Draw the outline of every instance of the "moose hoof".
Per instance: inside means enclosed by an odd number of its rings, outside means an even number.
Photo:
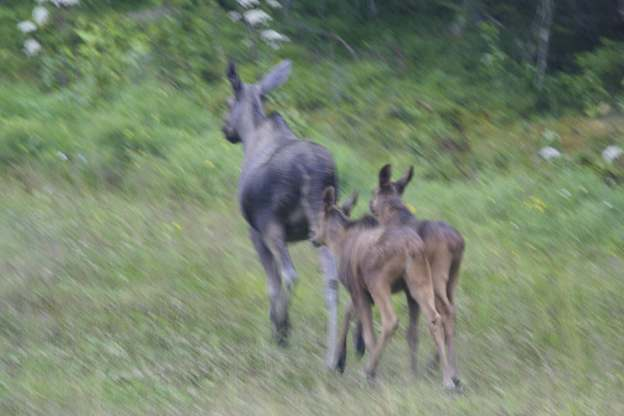
[[[285,286],[288,293],[291,294],[294,290],[298,280],[296,275],[294,275],[294,277],[284,279]]]
[[[340,355],[336,363],[335,368],[340,374],[343,374],[346,366],[346,353],[344,353]]]
[[[288,339],[287,335],[283,334],[274,334],[273,339],[274,337],[274,340],[279,347],[284,348],[288,347]]]
[[[273,338],[279,347],[288,347],[288,338],[290,327],[288,320],[277,325],[274,325],[273,330]]]
[[[374,387],[377,383],[376,372],[373,370],[365,370],[365,374],[367,382],[370,385],[368,386]]]
[[[443,383],[444,390],[449,393],[451,393],[458,394],[463,392],[463,387],[460,382],[458,378],[454,378],[450,380]]]
[[[363,337],[360,332],[355,338],[354,344],[355,350],[358,356],[361,357],[364,355],[366,347],[365,348],[365,343]]]
[[[455,386],[455,392],[460,394],[464,392],[464,386],[460,379],[457,377],[453,377],[452,379]]]

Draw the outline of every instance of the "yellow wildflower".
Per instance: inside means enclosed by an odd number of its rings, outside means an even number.
[[[524,203],[529,209],[532,209],[541,213],[544,213],[546,206],[545,202],[537,196],[533,195]]]

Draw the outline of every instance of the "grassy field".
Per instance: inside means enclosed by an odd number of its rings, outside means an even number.
[[[624,191],[624,163],[606,166],[599,155],[608,144],[624,145],[623,98],[589,95],[598,79],[592,72],[548,78],[548,93],[536,93],[529,69],[502,53],[498,35],[474,29],[462,41],[447,34],[449,22],[420,15],[421,26],[408,15],[395,24],[352,25],[333,19],[359,51],[357,60],[323,38],[301,36],[277,51],[262,46],[256,65],[248,56],[244,30],[212,2],[186,2],[196,4],[174,19],[131,25],[123,8],[84,9],[62,36],[49,31],[40,61],[21,56],[20,41],[0,49],[0,55],[15,58],[11,77],[0,79],[0,415],[371,415],[624,415]],[[357,189],[361,196],[355,216],[364,212],[380,166],[391,161],[397,173],[415,164],[416,176],[404,197],[417,216],[447,220],[463,233],[467,244],[457,295],[459,372],[466,389],[462,396],[443,393],[440,375],[424,371],[433,346],[421,327],[420,376],[410,376],[404,332],[408,314],[401,295],[395,299],[400,327],[381,360],[378,385],[369,386],[351,346],[344,376],[324,369],[325,315],[322,279],[314,248],[307,242],[291,247],[300,278],[291,303],[292,335],[287,349],[271,342],[265,279],[234,197],[243,150],[226,142],[220,130],[230,85],[220,78],[229,55],[239,60],[242,79],[251,82],[284,57],[294,60],[290,81],[266,99],[267,110],[278,110],[297,134],[325,145],[336,158],[342,195]],[[544,146],[555,146],[564,156],[549,163],[536,156]],[[6,7],[1,17],[13,29],[23,15]],[[59,74],[71,76],[66,83],[54,81]]]
[[[338,376],[323,369],[324,317],[322,282],[313,248],[306,242],[294,247],[294,259],[301,276],[292,304],[293,331],[290,346],[283,350],[271,343],[263,273],[248,241],[233,195],[214,201],[79,187],[32,170],[28,185],[8,177],[0,182],[0,331],[0,414],[288,414],[393,414],[590,415],[624,413],[624,332],[622,295],[624,194],[605,186],[595,175],[564,167],[546,167],[539,173],[520,173],[455,183],[415,180],[406,198],[422,217],[446,218],[464,233],[468,246],[458,292],[458,350],[461,375],[466,385],[465,395],[444,395],[438,376],[428,377],[423,369],[432,347],[427,335],[421,346],[421,377],[414,379],[409,375],[403,330],[398,331],[382,361],[378,386],[367,386],[360,363],[351,351],[345,376]],[[406,307],[396,298],[403,329],[406,321]],[[375,170],[372,164],[366,181],[372,188]]]

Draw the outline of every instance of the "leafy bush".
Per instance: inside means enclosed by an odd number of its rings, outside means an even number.
[[[231,29],[232,24],[223,11],[212,4],[198,4],[186,1],[177,10],[175,16],[165,18],[150,27],[148,32],[152,41],[152,46],[160,74],[167,80],[177,86],[191,88],[201,81],[212,82],[222,79],[223,70],[226,60],[224,46],[229,45],[229,37],[239,38],[242,31]]]
[[[79,19],[75,32],[81,41],[77,49],[77,58],[79,67],[82,74],[93,78],[98,89],[103,92],[107,92],[113,85],[117,88],[122,84],[130,79],[133,74],[138,75],[141,71],[140,67],[143,59],[147,52],[147,40],[146,36],[136,31],[132,23],[123,19],[111,17],[102,19],[96,23],[82,19]]]
[[[602,46],[592,51],[579,54],[576,60],[579,69],[579,73],[561,73],[547,80],[546,91],[546,100],[551,108],[557,111],[568,109],[580,109],[591,115],[595,115],[597,108],[600,103],[608,100],[622,91],[624,87],[624,42],[617,42],[605,39],[602,42]]]
[[[624,88],[624,42],[619,42],[607,39],[602,39],[601,46],[592,51],[583,53],[577,55],[577,63],[583,74],[591,75],[599,80],[604,90],[612,94],[620,93]]]
[[[597,105],[601,101],[608,98],[608,94],[604,88],[600,79],[593,72],[587,72],[579,75],[574,75],[563,73],[553,77],[548,78],[545,83],[543,96],[550,109],[559,112],[569,109],[584,110],[590,113]]]
[[[2,64],[2,75],[14,78],[26,75],[32,67],[32,62],[31,64],[22,52],[22,45],[20,36],[16,26],[20,20],[18,16],[18,10],[6,7],[0,7],[0,61]]]
[[[484,22],[479,25],[479,31],[484,47],[485,51],[481,57],[481,63],[479,70],[484,77],[491,78],[500,78],[502,74],[505,74],[507,70],[507,64],[509,60],[508,56],[503,50],[500,44],[500,33],[498,27],[493,24],[488,22]]]
[[[75,148],[75,143],[64,125],[59,123],[50,123],[37,120],[21,118],[13,118],[2,120],[3,128],[0,134],[0,167],[14,166],[32,160],[56,159],[66,160]]]
[[[41,125],[33,121],[22,119],[5,121],[3,130],[0,136],[0,163],[3,165],[11,165],[19,162],[27,158],[36,158],[46,146],[44,134],[45,132]]]

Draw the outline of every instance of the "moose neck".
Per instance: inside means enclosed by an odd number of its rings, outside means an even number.
[[[337,257],[341,257],[344,246],[345,241],[348,236],[347,222],[344,218],[340,217],[335,217],[331,219],[334,223],[332,227],[328,231],[327,245],[332,253]]]
[[[346,242],[357,234],[369,230],[377,228],[379,224],[375,218],[366,214],[365,216],[357,220],[351,220],[341,216],[334,219],[337,223],[329,237],[329,246],[331,251],[338,257],[342,256],[343,251],[347,245]]]
[[[345,242],[347,238],[347,230],[342,229],[338,231],[328,239],[328,247],[332,253],[336,258],[340,258],[343,256],[343,252],[345,247]]]
[[[415,217],[405,205],[399,197],[392,197],[385,201],[382,205],[379,218],[380,222],[386,224],[402,224],[416,219]]]
[[[253,160],[260,161],[273,154],[275,150],[281,146],[284,142],[294,137],[279,116],[273,117],[266,117],[263,112],[256,111],[245,118],[245,122],[241,125],[239,130],[241,139],[243,146],[244,156],[246,164]]]

